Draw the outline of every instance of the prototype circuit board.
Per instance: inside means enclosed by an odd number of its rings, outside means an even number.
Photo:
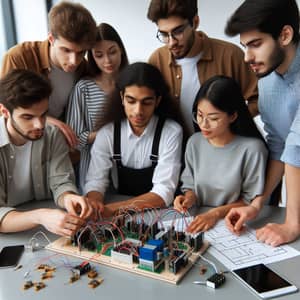
[[[103,221],[91,224],[80,230],[73,239],[62,237],[48,245],[46,248],[59,253],[69,255],[89,261],[98,263],[133,273],[174,284],[178,284],[198,259],[200,255],[208,248],[208,242],[203,241],[203,232],[192,236],[182,232],[176,231],[174,227],[160,228],[157,223],[158,218],[153,222],[147,224],[140,218],[129,215],[123,214],[112,221]]]

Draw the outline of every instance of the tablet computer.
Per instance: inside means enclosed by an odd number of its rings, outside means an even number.
[[[281,276],[272,270],[264,264],[260,264],[251,266],[239,269],[233,270],[233,274],[236,276],[256,294],[263,299],[267,299],[280,296],[298,291],[297,287],[289,282]]]

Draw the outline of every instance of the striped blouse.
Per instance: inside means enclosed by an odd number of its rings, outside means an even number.
[[[66,120],[67,124],[69,124],[76,134],[79,140],[79,144],[77,148],[80,152],[79,175],[79,186],[82,190],[84,183],[90,160],[90,151],[92,144],[88,144],[88,137],[90,133],[99,129],[102,124],[105,111],[107,96],[105,92],[98,86],[94,80],[90,79],[81,79],[75,86],[70,95],[67,111]]]

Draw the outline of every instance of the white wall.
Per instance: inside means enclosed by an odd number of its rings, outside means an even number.
[[[80,0],[79,2],[90,10],[98,23],[105,22],[110,23],[119,33],[126,47],[131,62],[138,60],[147,60],[153,50],[162,45],[156,38],[156,33],[157,29],[156,25],[146,18],[147,12],[150,0]],[[228,39],[224,34],[224,29],[227,19],[230,15],[244,0],[198,0],[198,4],[200,20],[200,24],[199,29],[203,30],[208,34],[212,36],[224,39]],[[238,38],[229,40],[233,42],[239,43]]]
[[[46,1],[42,0],[12,0],[15,16],[15,20],[17,24],[16,31],[18,42],[36,40],[43,40],[47,38],[47,20]]]

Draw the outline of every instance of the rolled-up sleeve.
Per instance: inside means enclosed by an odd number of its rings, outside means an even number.
[[[164,128],[162,132],[159,149],[159,158],[158,163],[154,171],[152,182],[153,182],[153,187],[151,192],[158,194],[165,202],[166,206],[169,206],[173,201],[175,192],[178,182],[181,166],[181,162],[182,140],[183,136],[182,129],[177,123],[173,122],[172,123],[167,121],[168,123]]]
[[[108,128],[114,125],[109,124],[98,131],[97,135],[91,150],[91,159],[88,170],[84,189],[85,193],[92,191],[96,191],[104,195],[107,188],[109,184],[109,173],[112,168],[113,164],[111,159],[112,147],[112,137],[110,133],[113,131]]]
[[[299,106],[288,135],[286,140],[285,147],[282,154],[281,159],[283,162],[287,163],[296,167],[300,167],[300,106]]]

